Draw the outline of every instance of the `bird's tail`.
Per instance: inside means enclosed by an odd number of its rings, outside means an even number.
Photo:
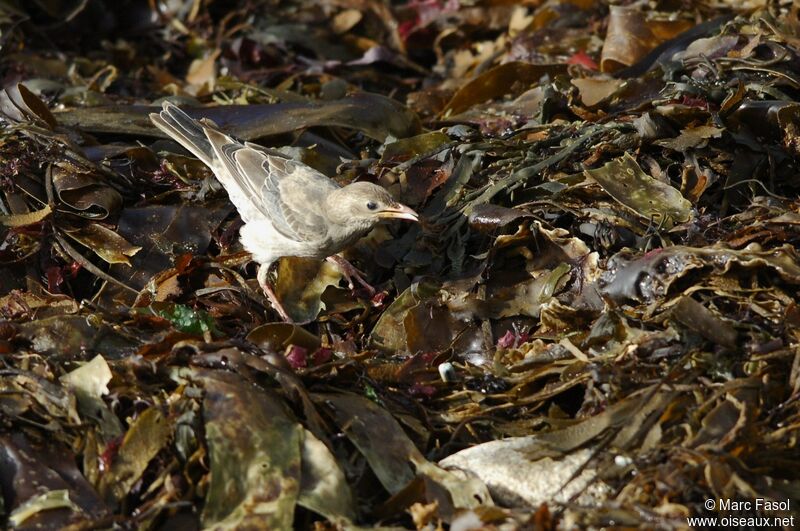
[[[204,125],[192,118],[172,103],[165,101],[162,106],[162,110],[158,113],[153,113],[149,115],[152,122],[161,130],[209,166],[213,168],[213,162],[215,158],[215,152],[204,131]]]

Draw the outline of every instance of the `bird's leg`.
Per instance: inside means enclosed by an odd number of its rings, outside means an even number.
[[[376,291],[374,287],[369,284],[363,277],[363,274],[348,261],[344,258],[338,255],[332,255],[327,258],[328,261],[338,266],[348,283],[349,288],[353,291],[354,287],[353,279],[369,292],[370,296],[374,295]]]
[[[287,313],[277,298],[271,286],[269,285],[268,278],[269,269],[271,264],[260,264],[257,274],[258,283],[261,287],[274,308],[285,322],[289,323],[293,322]]]

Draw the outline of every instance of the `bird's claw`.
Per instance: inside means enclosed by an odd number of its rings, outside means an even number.
[[[272,288],[269,284],[268,279],[269,264],[262,264],[259,268],[257,276],[258,282],[273,307],[284,321],[291,324],[293,321],[284,308],[278,299]]]
[[[369,298],[373,297],[377,290],[365,280],[362,272],[355,267],[347,260],[337,255],[328,257],[328,261],[329,261],[337,266],[347,282],[349,288],[352,292],[356,292],[354,280],[365,290],[368,292]]]

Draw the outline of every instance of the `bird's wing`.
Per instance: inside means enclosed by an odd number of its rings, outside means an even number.
[[[203,130],[202,124],[188,115],[171,102],[165,101],[160,112],[150,114],[151,121],[160,129],[208,165],[212,167],[214,152]]]
[[[205,131],[220,164],[226,171],[217,172],[219,177],[245,222],[261,217],[269,219],[277,231],[288,238],[298,241],[318,241],[326,238],[327,225],[323,212],[324,201],[328,194],[340,187],[321,173],[304,164],[279,155],[241,143],[213,128],[206,126]]]

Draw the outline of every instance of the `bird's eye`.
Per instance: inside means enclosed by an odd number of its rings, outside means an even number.
[[[376,210],[378,207],[377,203],[373,201],[369,201],[368,203],[367,201],[366,207],[370,210]]]

